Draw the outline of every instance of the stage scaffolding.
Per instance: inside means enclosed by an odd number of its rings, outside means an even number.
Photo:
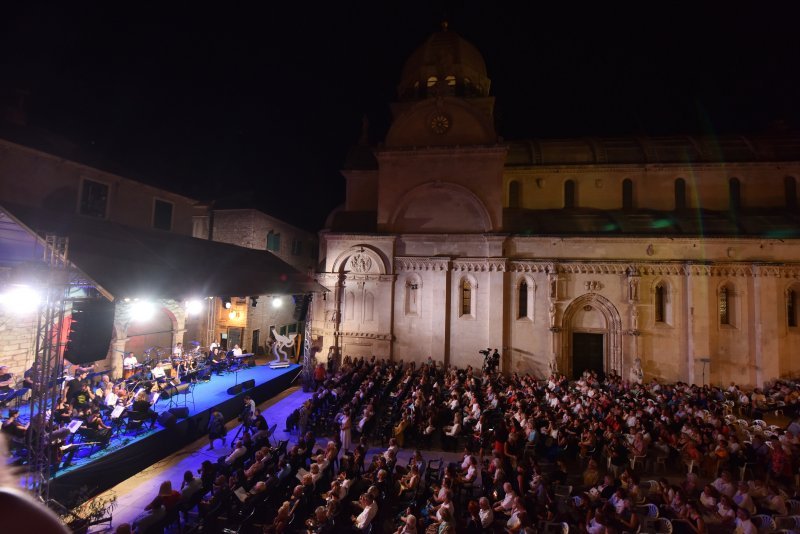
[[[63,355],[62,332],[64,315],[70,295],[71,278],[68,260],[68,238],[49,234],[45,238],[42,269],[39,282],[42,289],[37,326],[34,360],[31,379],[32,385],[29,401],[30,427],[26,435],[27,461],[27,472],[24,479],[25,486],[35,496],[46,502],[49,498],[49,488],[54,451],[51,446],[49,436],[49,423],[51,412],[57,405],[60,392],[59,378],[63,375]]]

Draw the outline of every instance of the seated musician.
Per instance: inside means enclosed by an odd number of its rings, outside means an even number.
[[[19,410],[13,409],[9,411],[9,416],[2,424],[2,431],[13,437],[20,438],[24,438],[28,425],[20,422],[18,418]]]
[[[81,429],[81,432],[84,437],[91,441],[100,441],[103,447],[107,446],[112,434],[112,430],[111,427],[105,424],[102,417],[97,409],[91,409],[85,416],[85,430]]]
[[[158,416],[156,412],[152,409],[152,405],[148,399],[146,391],[140,391],[137,395],[131,406],[130,411],[140,414],[149,418],[151,422],[150,428],[153,427]]]
[[[239,356],[241,356],[243,353],[242,349],[240,348],[238,344],[235,344],[233,349],[232,350],[233,355],[234,357]]]
[[[0,394],[4,394],[12,390],[15,383],[16,382],[13,374],[9,370],[8,366],[0,365]]]
[[[136,371],[138,365],[138,361],[133,352],[127,352],[123,360],[123,378],[127,379],[134,375]]]
[[[212,372],[217,372],[219,375],[228,365],[225,353],[221,352],[218,347],[214,347],[210,355],[210,359]]]

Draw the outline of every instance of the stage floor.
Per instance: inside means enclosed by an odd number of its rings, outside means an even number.
[[[233,373],[212,377],[211,381],[197,384],[194,390],[194,407],[189,399],[189,418],[177,420],[175,427],[164,428],[157,423],[152,430],[140,430],[137,434],[121,432],[113,437],[107,448],[88,454],[88,450],[75,455],[72,465],[55,473],[51,482],[51,495],[62,501],[68,501],[71,494],[83,487],[92,495],[102,491],[172,453],[206,433],[209,415],[212,409],[219,409],[227,421],[237,417],[242,410],[244,396],[249,393],[258,405],[289,387],[300,372],[301,366],[294,364],[284,369],[272,369],[267,365],[260,365],[240,371],[237,375]],[[255,387],[235,395],[227,394],[228,388],[251,379],[255,381]],[[169,400],[160,399],[153,408],[160,414],[170,407]]]

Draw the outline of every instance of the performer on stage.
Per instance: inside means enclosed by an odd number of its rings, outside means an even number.
[[[235,344],[233,350],[232,349],[233,355],[234,356],[241,356],[243,353],[242,349],[240,348],[238,344]]]
[[[179,358],[182,357],[183,353],[183,347],[181,342],[178,342],[173,349],[173,357]]]
[[[126,379],[130,378],[135,372],[138,364],[138,361],[133,352],[127,352],[123,359],[123,378]]]

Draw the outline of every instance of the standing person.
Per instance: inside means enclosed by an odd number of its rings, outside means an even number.
[[[209,450],[214,450],[214,441],[221,438],[223,446],[226,444],[226,437],[225,424],[223,416],[218,410],[214,410],[211,415],[208,426]]]
[[[341,421],[340,426],[340,431],[341,451],[345,452],[348,451],[351,445],[351,421],[350,410],[349,408],[345,408]]]
[[[123,379],[127,379],[126,380],[135,374],[138,361],[133,352],[129,352],[124,355],[123,361]]]

